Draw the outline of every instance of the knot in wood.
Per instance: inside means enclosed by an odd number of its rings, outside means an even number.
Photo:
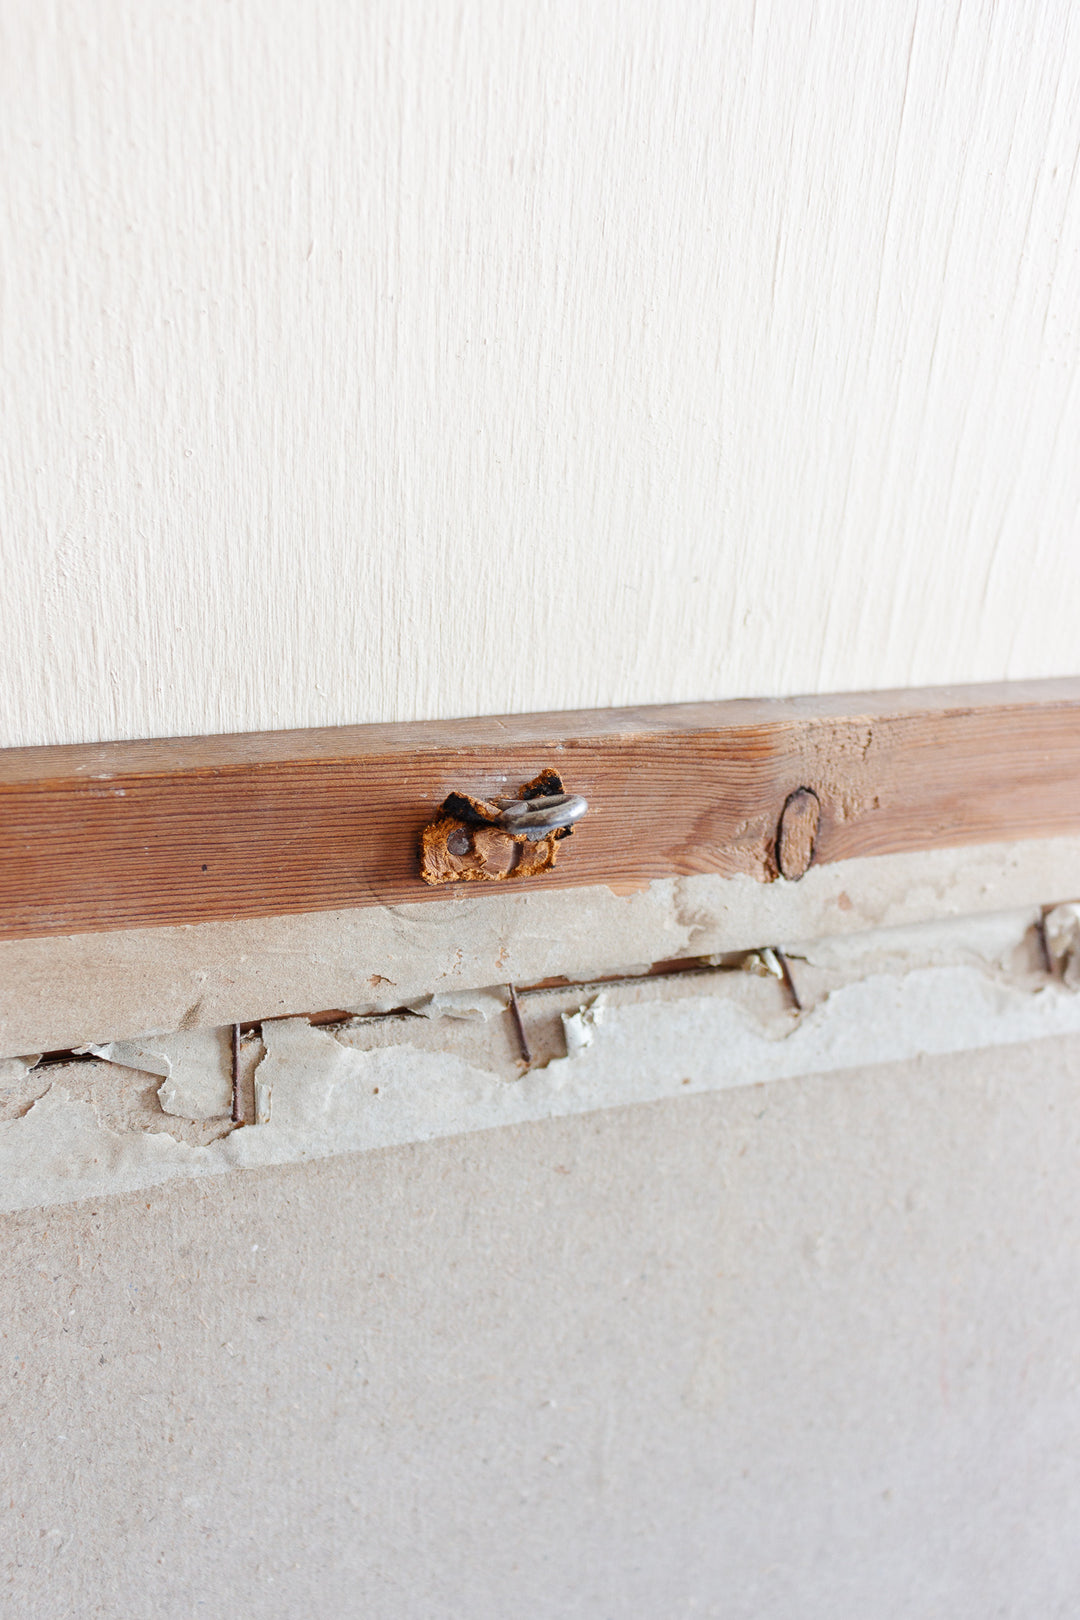
[[[778,826],[775,855],[777,868],[781,876],[790,881],[802,879],[812,862],[821,813],[820,802],[812,789],[802,787],[790,794],[784,805]]]

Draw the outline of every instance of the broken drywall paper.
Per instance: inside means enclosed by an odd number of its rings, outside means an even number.
[[[463,991],[435,993],[408,1003],[407,1010],[425,1018],[448,1017],[471,1021],[486,1021],[492,1017],[501,1015],[509,1005],[509,991],[502,987],[482,987]]]
[[[116,1132],[102,1125],[90,1104],[73,1098],[62,1085],[54,1085],[19,1118],[0,1123],[0,1208],[10,1210],[50,1203],[68,1203],[86,1197],[133,1190],[188,1174],[201,1174],[207,1168],[203,1149],[193,1148],[164,1133]]]
[[[0,1059],[0,1085],[9,1085],[21,1079],[40,1062],[42,1054],[38,1053],[30,1056],[15,1056],[8,1058]]]
[[[268,1125],[271,1120],[272,1098],[272,1073],[264,1069],[265,1057],[265,1044],[264,1052],[255,1068],[253,1077],[254,1117],[253,1123],[257,1126]]]
[[[0,1210],[121,1192],[178,1176],[218,1174],[240,1167],[301,1161],[683,1094],[685,1090],[719,1090],[931,1054],[940,1054],[1080,1032],[1080,998],[1056,983],[1034,991],[1009,985],[973,966],[950,966],[897,975],[877,974],[838,989],[802,1018],[793,1015],[761,1025],[736,998],[722,993],[605,1008],[603,1022],[592,1022],[592,1042],[517,1081],[507,1081],[452,1054],[399,1045],[357,1050],[300,1018],[267,1023],[259,1081],[265,1092],[264,1123],[242,1128],[207,1146],[188,1146],[163,1133],[113,1131],[101,1125],[89,1104],[73,1100],[58,1083],[19,1118],[0,1123]]]
[[[178,1117],[201,1120],[218,1118],[229,1114],[232,1100],[231,1047],[231,1028],[184,1030],[166,1035],[144,1035],[135,1040],[86,1044],[81,1050],[118,1065],[165,1077],[157,1095],[164,1112]]]
[[[458,896],[450,901],[179,927],[0,942],[0,973],[6,989],[0,1013],[0,1054],[9,1055],[135,1037],[147,1029],[211,1027],[329,1007],[378,1013],[433,995],[512,981],[526,984],[557,976],[581,982],[639,963],[754,949],[766,943],[787,943],[1070,899],[1080,893],[1080,838],[1051,838],[854,860],[811,868],[799,883],[761,884],[748,877],[725,879],[707,875],[660,880],[635,894],[619,896],[606,887]]]
[[[104,1061],[145,1073],[167,1076],[170,1071],[169,1061],[153,1043],[153,1037],[142,1037],[132,1041],[88,1042],[75,1049],[78,1055],[92,1055]]]
[[[1033,990],[1045,981],[1045,962],[1037,936],[1038,907],[1019,912],[937,922],[834,939],[802,947],[795,964],[802,1007],[810,1011],[844,983],[873,972],[906,972],[917,966],[978,965],[1013,984]],[[222,1120],[231,1101],[231,1029],[196,1031],[167,1036],[151,1033],[136,1041],[96,1046],[99,1056],[146,1072],[173,1072],[159,1091],[164,1110],[177,1118]],[[506,1030],[507,987],[499,986],[427,998],[428,1017],[410,1019],[403,1013],[351,1020],[334,1026],[334,1037],[346,1046],[403,1045],[441,1052],[451,1049],[474,1065],[511,1077],[498,1059],[499,1040],[463,1038],[466,1027],[478,1032],[494,1020]],[[531,1009],[559,1026],[558,1044],[529,1024],[534,1069],[542,1068],[554,1058],[578,1053],[589,1044],[611,996],[618,1002],[656,995],[666,983],[677,995],[722,993],[739,999],[731,967],[775,978],[781,974],[780,961],[769,947],[723,963],[728,972],[672,980],[671,975],[624,980],[583,1001],[573,1002],[573,989],[551,989],[528,999]],[[249,1123],[267,1124],[271,1100],[264,1073],[256,1073],[265,1048],[254,1031],[241,1039],[239,1076],[241,1097],[248,1099]],[[790,1033],[790,1002],[785,996],[761,1023],[761,1033],[778,1038]],[[753,1017],[764,1013],[768,1004],[744,999],[744,1010]]]

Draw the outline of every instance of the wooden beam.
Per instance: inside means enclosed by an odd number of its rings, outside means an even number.
[[[418,835],[451,790],[484,797],[510,794],[549,765],[591,805],[552,872],[520,883],[551,888],[604,883],[626,891],[655,879],[707,872],[775,880],[779,821],[792,794],[809,789],[821,807],[813,831],[812,862],[1080,832],[1080,679],[992,686],[579,712],[69,747],[0,750],[0,938],[70,933],[412,902],[453,903],[459,886],[433,890],[419,879]],[[470,900],[486,890],[473,882]]]

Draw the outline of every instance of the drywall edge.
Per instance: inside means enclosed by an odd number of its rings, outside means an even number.
[[[428,994],[560,976],[575,982],[650,963],[1069,900],[1080,895],[1080,837],[1059,837],[846,861],[813,869],[798,883],[703,876],[661,880],[629,895],[596,886],[568,891],[456,895],[448,901],[196,925],[0,942],[0,1057],[95,1042],[338,1008],[362,1013],[389,1010]]]
[[[426,1051],[408,1042],[357,1051],[344,1038],[294,1018],[266,1024],[258,1080],[264,1097],[259,1121],[202,1146],[178,1139],[167,1130],[115,1130],[101,1120],[90,1102],[71,1096],[62,1071],[25,1113],[0,1124],[0,1211],[113,1195],[169,1180],[364,1151],[653,1100],[858,1068],[869,1064],[1003,1045],[1080,1032],[1080,995],[1055,982],[1027,989],[970,964],[877,974],[837,987],[810,1011],[761,1014],[725,988],[707,996],[606,1007],[603,993],[586,998],[567,1023],[567,1055],[510,1081],[451,1051]]]

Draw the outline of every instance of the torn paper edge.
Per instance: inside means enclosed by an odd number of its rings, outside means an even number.
[[[133,1040],[86,1043],[76,1050],[126,1068],[163,1077],[157,1096],[164,1113],[183,1118],[205,1120],[220,1118],[229,1113],[232,1098],[231,1043],[229,1029],[215,1028],[182,1030],[166,1035],[148,1034]]]
[[[58,1082],[20,1118],[0,1124],[0,1209],[12,1210],[136,1190],[173,1179],[332,1157],[672,1097],[833,1073],[878,1064],[1080,1033],[1080,997],[1053,981],[1034,991],[1008,984],[977,966],[955,965],[895,974],[874,974],[834,991],[803,1017],[792,1014],[784,1034],[762,1029],[733,997],[721,994],[603,1008],[603,1016],[582,1024],[591,1034],[569,1055],[515,1081],[506,1081],[450,1053],[398,1046],[356,1050],[303,1019],[287,1019],[264,1026],[266,1054],[257,1071],[260,1121],[205,1147],[185,1145],[162,1131],[119,1133],[101,1125],[89,1104],[73,1099]]]

